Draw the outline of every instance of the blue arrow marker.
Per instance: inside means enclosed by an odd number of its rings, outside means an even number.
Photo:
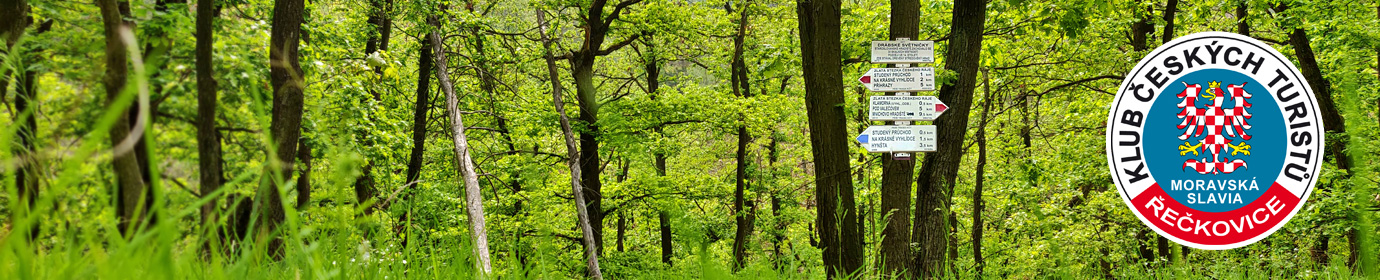
[[[863,135],[859,135],[855,140],[856,140],[861,143],[865,144],[868,143],[869,137],[869,135],[867,134],[861,134]]]

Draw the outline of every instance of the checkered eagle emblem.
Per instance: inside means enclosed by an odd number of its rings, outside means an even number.
[[[1176,96],[1183,100],[1176,106],[1183,109],[1177,116],[1184,120],[1176,127],[1185,131],[1178,139],[1186,141],[1179,148],[1181,157],[1190,153],[1196,156],[1202,152],[1210,154],[1211,158],[1189,159],[1182,164],[1184,169],[1190,168],[1201,174],[1228,174],[1247,167],[1246,161],[1239,158],[1229,160],[1223,157],[1229,148],[1233,157],[1239,155],[1250,156],[1250,145],[1244,142],[1252,138],[1247,132],[1252,126],[1246,122],[1252,116],[1247,110],[1252,105],[1245,101],[1253,96],[1244,90],[1245,82],[1238,85],[1227,85],[1225,91],[1220,87],[1220,83],[1213,81],[1209,85],[1207,90],[1200,93],[1202,85],[1185,83],[1186,89]],[[1199,98],[1204,98],[1211,103],[1205,108],[1198,108],[1197,102]],[[1233,99],[1235,107],[1225,109],[1222,106],[1227,98]],[[1235,144],[1227,137],[1240,138],[1240,144]],[[1205,135],[1207,136],[1197,140],[1197,145],[1188,140]]]

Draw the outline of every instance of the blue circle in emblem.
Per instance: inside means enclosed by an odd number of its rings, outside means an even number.
[[[1147,114],[1143,136],[1143,148],[1146,165],[1157,184],[1173,199],[1193,209],[1206,212],[1224,212],[1237,209],[1256,200],[1271,186],[1282,170],[1285,157],[1286,134],[1285,123],[1277,102],[1261,82],[1241,73],[1222,69],[1205,69],[1191,72],[1171,82],[1157,97]],[[1201,135],[1189,134],[1187,139],[1178,139],[1187,131],[1195,129],[1193,125],[1177,128],[1185,120],[1177,115],[1184,110],[1177,106],[1186,99],[1177,96],[1187,88],[1185,84],[1201,86],[1194,106],[1208,115],[1215,111],[1209,91],[1210,82],[1220,82],[1219,87],[1224,94],[1218,98],[1222,100],[1220,107],[1225,113],[1235,108],[1236,99],[1231,96],[1227,86],[1247,83],[1243,89],[1253,97],[1244,100],[1252,105],[1245,111],[1252,116],[1244,122],[1252,127],[1244,130],[1252,139],[1244,141],[1240,134],[1229,135],[1228,131],[1236,128],[1228,117],[1218,131],[1211,126],[1204,126]],[[1246,166],[1226,173],[1222,170],[1214,170],[1202,175],[1195,166],[1216,166],[1217,161],[1229,166],[1237,160],[1245,161]],[[1227,144],[1204,143],[1214,134],[1223,137]],[[1226,144],[1240,147],[1243,143],[1251,147],[1242,147],[1249,155],[1242,152],[1232,155],[1237,149]],[[1195,146],[1197,155],[1191,152],[1181,155],[1186,150],[1181,146]],[[1219,150],[1215,158],[1212,152],[1214,147]],[[1198,161],[1185,167],[1188,160]],[[1206,124],[1221,123],[1208,120]]]

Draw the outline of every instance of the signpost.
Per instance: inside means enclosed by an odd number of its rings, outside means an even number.
[[[937,150],[936,135],[936,126],[932,125],[882,125],[878,126],[870,126],[855,139],[862,144],[870,152],[876,153],[897,152],[931,152]]]
[[[934,96],[871,96],[869,105],[869,120],[878,121],[932,121],[939,117],[949,107]]]
[[[911,41],[906,38],[898,38],[894,41],[872,41],[871,63],[892,64],[897,68],[872,68],[858,80],[871,91],[893,93],[882,96],[872,96],[869,103],[869,121],[889,121],[894,125],[869,126],[857,139],[871,153],[892,153],[892,160],[912,160],[911,152],[929,152],[937,150],[936,135],[936,127],[932,125],[911,126],[912,121],[932,121],[939,117],[948,107],[935,96],[911,96],[911,92],[935,90],[935,76],[933,67],[923,67],[911,68],[910,63],[934,63],[933,41]]]
[[[931,67],[918,67],[914,68],[872,68],[859,79],[870,91],[879,92],[900,92],[923,91],[933,91],[935,88],[934,81],[934,69]]]
[[[919,41],[899,40],[897,41],[873,41],[871,48],[871,63],[934,63],[933,41]]]

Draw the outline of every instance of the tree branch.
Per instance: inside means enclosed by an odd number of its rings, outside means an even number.
[[[1075,86],[1083,83],[1090,82],[1103,79],[1119,79],[1123,77],[1112,75],[1103,75],[1101,76],[1092,77],[1074,81],[1064,84],[1060,85],[1050,88],[1039,94],[1039,95],[1043,95],[1066,87]]]
[[[625,0],[615,5],[614,11],[604,20],[603,25],[606,27],[610,25],[613,21],[618,19],[623,9],[631,5],[632,5],[640,2],[644,0]]]
[[[606,49],[599,51],[597,55],[602,56],[607,55],[624,47],[636,40],[642,35],[639,34],[634,34],[615,44]]]

